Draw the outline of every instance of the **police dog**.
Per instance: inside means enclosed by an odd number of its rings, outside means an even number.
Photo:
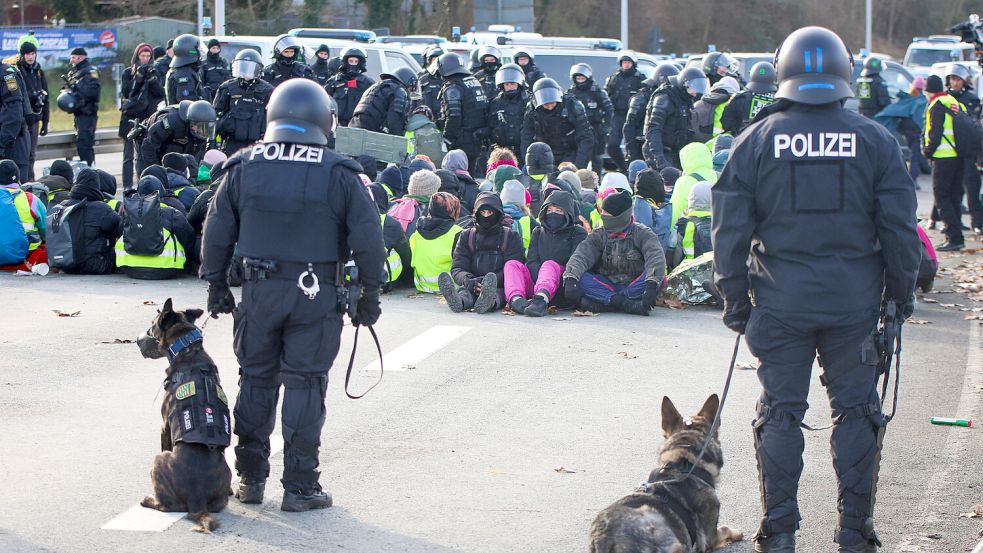
[[[203,348],[200,340],[187,344],[176,356],[169,349],[196,329],[194,322],[204,314],[201,309],[173,310],[172,299],[167,299],[150,329],[137,340],[142,354],[145,358],[158,359],[170,353],[174,357],[166,370],[165,395],[162,405],[161,453],[156,456],[151,472],[154,495],[145,497],[140,503],[144,507],[166,512],[189,512],[188,517],[197,523],[195,530],[208,533],[220,525],[210,513],[221,511],[226,507],[231,490],[231,472],[224,455],[225,446],[213,446],[182,441],[172,442],[172,423],[190,415],[181,400],[197,394],[205,394],[203,388],[212,389],[218,400],[227,401],[219,384],[216,365]],[[227,439],[229,433],[227,411],[213,418],[211,408],[205,407],[211,423],[218,419],[221,437]],[[182,383],[179,377],[188,369],[199,372],[213,386],[197,384],[193,380]],[[192,418],[200,428],[204,421],[192,414]],[[178,408],[186,410],[176,413]]]
[[[635,492],[622,498],[598,514],[591,526],[589,541],[589,553],[707,553],[744,538],[742,532],[723,526],[717,527],[720,504],[714,489],[724,460],[716,430],[701,460],[695,465],[719,406],[719,397],[715,394],[707,399],[698,415],[690,419],[682,417],[668,396],[662,399],[662,427],[665,440],[659,457],[660,467],[652,471],[647,482]]]

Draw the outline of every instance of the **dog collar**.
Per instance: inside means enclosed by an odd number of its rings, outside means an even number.
[[[203,338],[201,331],[196,327],[195,327],[168,347],[168,355],[169,361],[173,361],[175,357],[192,344],[197,342],[201,342]]]

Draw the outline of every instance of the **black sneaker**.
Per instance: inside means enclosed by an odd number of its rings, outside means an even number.
[[[626,299],[622,307],[622,311],[628,314],[632,314],[644,316],[650,316],[650,309],[644,306],[643,302],[639,300],[628,300]]]
[[[450,274],[445,272],[438,275],[438,286],[440,291],[452,312],[459,313],[463,311],[463,303],[461,299],[456,286]]]
[[[947,241],[934,248],[938,252],[946,252],[959,251],[964,248],[964,243],[954,243]]]
[[[281,511],[294,512],[302,512],[319,509],[323,509],[331,507],[333,503],[332,497],[329,493],[325,492],[318,486],[308,490],[294,490],[296,491],[285,490],[281,506]]]
[[[265,488],[266,480],[253,480],[243,478],[238,483],[235,490],[234,495],[241,503],[248,504],[262,504]]]
[[[542,317],[548,315],[548,302],[540,296],[538,294],[530,301],[528,306],[525,310],[525,315],[532,317]]]
[[[497,297],[497,277],[495,273],[488,273],[482,278],[481,285],[481,290],[474,304],[474,311],[480,314],[489,312],[495,309]]]
[[[519,295],[517,295],[509,300],[509,306],[512,310],[514,312],[520,315],[524,314],[529,303],[527,299]]]

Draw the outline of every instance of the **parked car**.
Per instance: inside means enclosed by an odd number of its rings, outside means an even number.
[[[972,44],[961,42],[960,37],[952,35],[932,35],[928,37],[915,37],[908,47],[904,58],[903,63],[914,76],[928,77],[934,64],[958,61],[976,61],[975,50]]]

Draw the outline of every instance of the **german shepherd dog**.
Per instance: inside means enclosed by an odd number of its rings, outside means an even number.
[[[714,489],[724,462],[716,430],[701,460],[697,460],[719,407],[719,397],[715,394],[708,398],[699,413],[691,419],[682,417],[670,399],[664,396],[662,404],[662,427],[665,440],[659,456],[660,467],[652,471],[646,483],[633,493],[622,498],[598,514],[591,526],[589,541],[589,553],[707,553],[744,538],[742,532],[723,526],[717,528],[720,504]]]
[[[215,363],[204,350],[201,341],[189,344],[175,356],[166,371],[165,396],[162,405],[161,453],[156,456],[151,472],[154,495],[145,497],[140,503],[144,507],[166,512],[189,512],[188,517],[198,524],[193,530],[208,533],[220,525],[211,513],[218,512],[226,507],[231,491],[231,471],[225,459],[223,447],[210,447],[201,443],[172,442],[171,422],[179,399],[196,393],[193,381],[190,387],[175,381],[174,375],[192,367],[214,377],[218,395],[224,402],[224,395],[218,383],[218,373]],[[201,309],[173,310],[172,299],[167,299],[150,329],[137,340],[143,357],[154,359],[164,357],[169,351],[169,347],[196,328],[194,322],[204,314]]]

